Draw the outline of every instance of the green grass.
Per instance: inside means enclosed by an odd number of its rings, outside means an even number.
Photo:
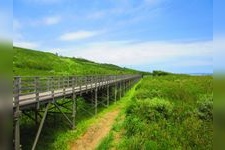
[[[70,75],[89,75],[96,74],[101,75],[108,74],[106,75],[113,74],[130,74],[145,73],[127,68],[123,68],[115,65],[110,64],[106,64],[96,63],[82,58],[66,57],[59,56],[55,54],[51,53],[32,50],[15,47],[13,47],[14,52],[13,59],[13,75],[16,76],[58,76],[62,75],[66,76]]]
[[[172,149],[200,149],[204,150],[213,149],[213,80],[212,76],[198,76],[176,75],[167,75],[169,76],[151,77],[147,77],[143,79],[139,85],[137,85],[136,90],[134,94],[126,106],[124,113],[125,118],[118,120],[115,124],[116,128],[111,129],[109,136],[103,141],[103,145],[109,149],[129,150],[144,149],[142,150],[157,149],[163,150]],[[120,133],[120,140],[116,140],[115,135]]]
[[[140,82],[139,82],[132,88],[131,89],[117,104],[118,107],[120,107],[120,112],[117,118],[116,117],[115,123],[112,128],[110,132],[108,134],[99,144],[96,148],[96,150],[107,150],[113,147],[114,148],[116,147],[118,143],[116,142],[119,142],[115,140],[115,134],[116,134],[120,133],[123,127],[123,123],[124,117],[126,110],[126,109],[131,102],[132,104],[132,98],[134,95],[136,87],[138,86]]]

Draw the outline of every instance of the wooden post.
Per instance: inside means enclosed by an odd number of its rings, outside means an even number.
[[[76,113],[77,109],[76,111],[77,106],[76,99],[76,95],[77,94],[73,93],[73,104],[72,111],[73,109],[72,116],[72,129],[75,129],[76,125],[76,121],[75,123],[76,119]]]
[[[51,95],[52,95],[52,98],[54,102],[54,77],[51,77]],[[65,93],[65,92],[64,92]],[[65,94],[64,94],[65,95]]]
[[[47,91],[51,90],[50,89],[49,87],[50,87],[49,83],[50,84],[49,78],[47,78]]]
[[[91,91],[93,87],[93,76],[91,76]]]
[[[58,79],[58,89],[61,89],[60,85],[61,79],[60,81],[60,76]]]
[[[80,97],[82,95],[82,91],[81,93],[82,87],[82,77],[80,75],[79,80],[80,92]]]
[[[86,94],[87,92],[87,88],[88,82],[88,78],[89,77],[85,76],[85,80],[86,90]]]
[[[98,90],[99,89],[95,88],[95,116],[97,114],[98,110],[97,106],[98,108],[98,101],[97,98],[98,100],[97,93],[98,95]]]
[[[67,82],[67,88],[71,87],[70,86],[70,77],[68,75]]]
[[[119,82],[120,86],[120,100],[122,96],[122,88],[121,81]]]
[[[72,121],[73,125],[72,123],[72,129],[75,129],[76,123],[75,124],[76,115],[76,111],[77,105],[76,101],[75,86],[76,86],[75,83],[75,77],[72,77],[72,88],[73,94],[72,98],[73,102],[72,111]]]
[[[36,99],[36,103],[35,116],[35,125],[38,126],[38,110],[40,109],[39,94],[40,90],[39,92],[39,77],[35,77],[35,92],[36,96],[35,94]],[[49,90],[49,82],[50,84],[49,79],[48,77],[47,84],[47,90]]]
[[[129,90],[131,87],[131,79],[129,79]]]
[[[35,77],[35,90],[36,104],[36,109],[39,109],[40,108],[39,97],[39,77]]]
[[[65,78],[64,76],[62,80],[63,84],[62,87],[63,85],[63,93],[65,97]]]
[[[15,134],[14,137],[15,135],[14,139],[15,137],[14,142],[14,146],[15,150],[20,150],[20,113],[19,100],[20,86],[20,82],[21,78],[19,77],[15,77],[15,92],[14,103],[16,107],[16,109],[14,113],[14,118],[15,122],[14,133]]]
[[[124,85],[125,93],[127,92],[126,89],[127,77],[124,81]]]
[[[117,82],[115,82],[115,88],[114,93],[115,91],[114,95],[115,93],[115,99],[114,100],[116,103],[117,99]]]
[[[107,85],[107,108],[109,105],[109,85]]]

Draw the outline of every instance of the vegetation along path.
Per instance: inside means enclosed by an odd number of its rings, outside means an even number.
[[[92,150],[96,149],[103,139],[107,136],[113,125],[115,121],[115,120],[124,108],[126,105],[126,104],[130,99],[133,96],[134,90],[136,86],[134,86],[126,95],[111,108],[111,111],[107,112],[103,115],[99,116],[95,123],[88,128],[84,134],[80,136],[81,137],[75,140],[76,141],[71,142],[71,150],[78,150],[76,149],[83,150]]]

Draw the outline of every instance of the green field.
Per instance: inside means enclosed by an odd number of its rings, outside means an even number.
[[[175,149],[196,149],[204,150],[213,149],[213,76],[198,76],[176,75],[167,75],[169,76],[152,77],[150,76],[143,79],[136,88],[133,96],[127,103],[123,113],[117,121],[109,134],[102,142],[97,149],[113,149],[134,150],[141,149],[145,150],[158,149],[162,150]],[[120,138],[118,140],[118,133]]]

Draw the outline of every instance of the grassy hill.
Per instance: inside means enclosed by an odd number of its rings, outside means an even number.
[[[110,64],[106,64],[96,63],[85,59],[79,58],[66,57],[58,56],[55,54],[47,52],[44,52],[26,49],[17,47],[13,47],[14,52],[13,63],[13,75],[16,76],[36,76],[40,75],[45,76],[69,75],[82,75],[103,74],[129,74],[146,73],[126,68],[122,68],[118,66]]]

